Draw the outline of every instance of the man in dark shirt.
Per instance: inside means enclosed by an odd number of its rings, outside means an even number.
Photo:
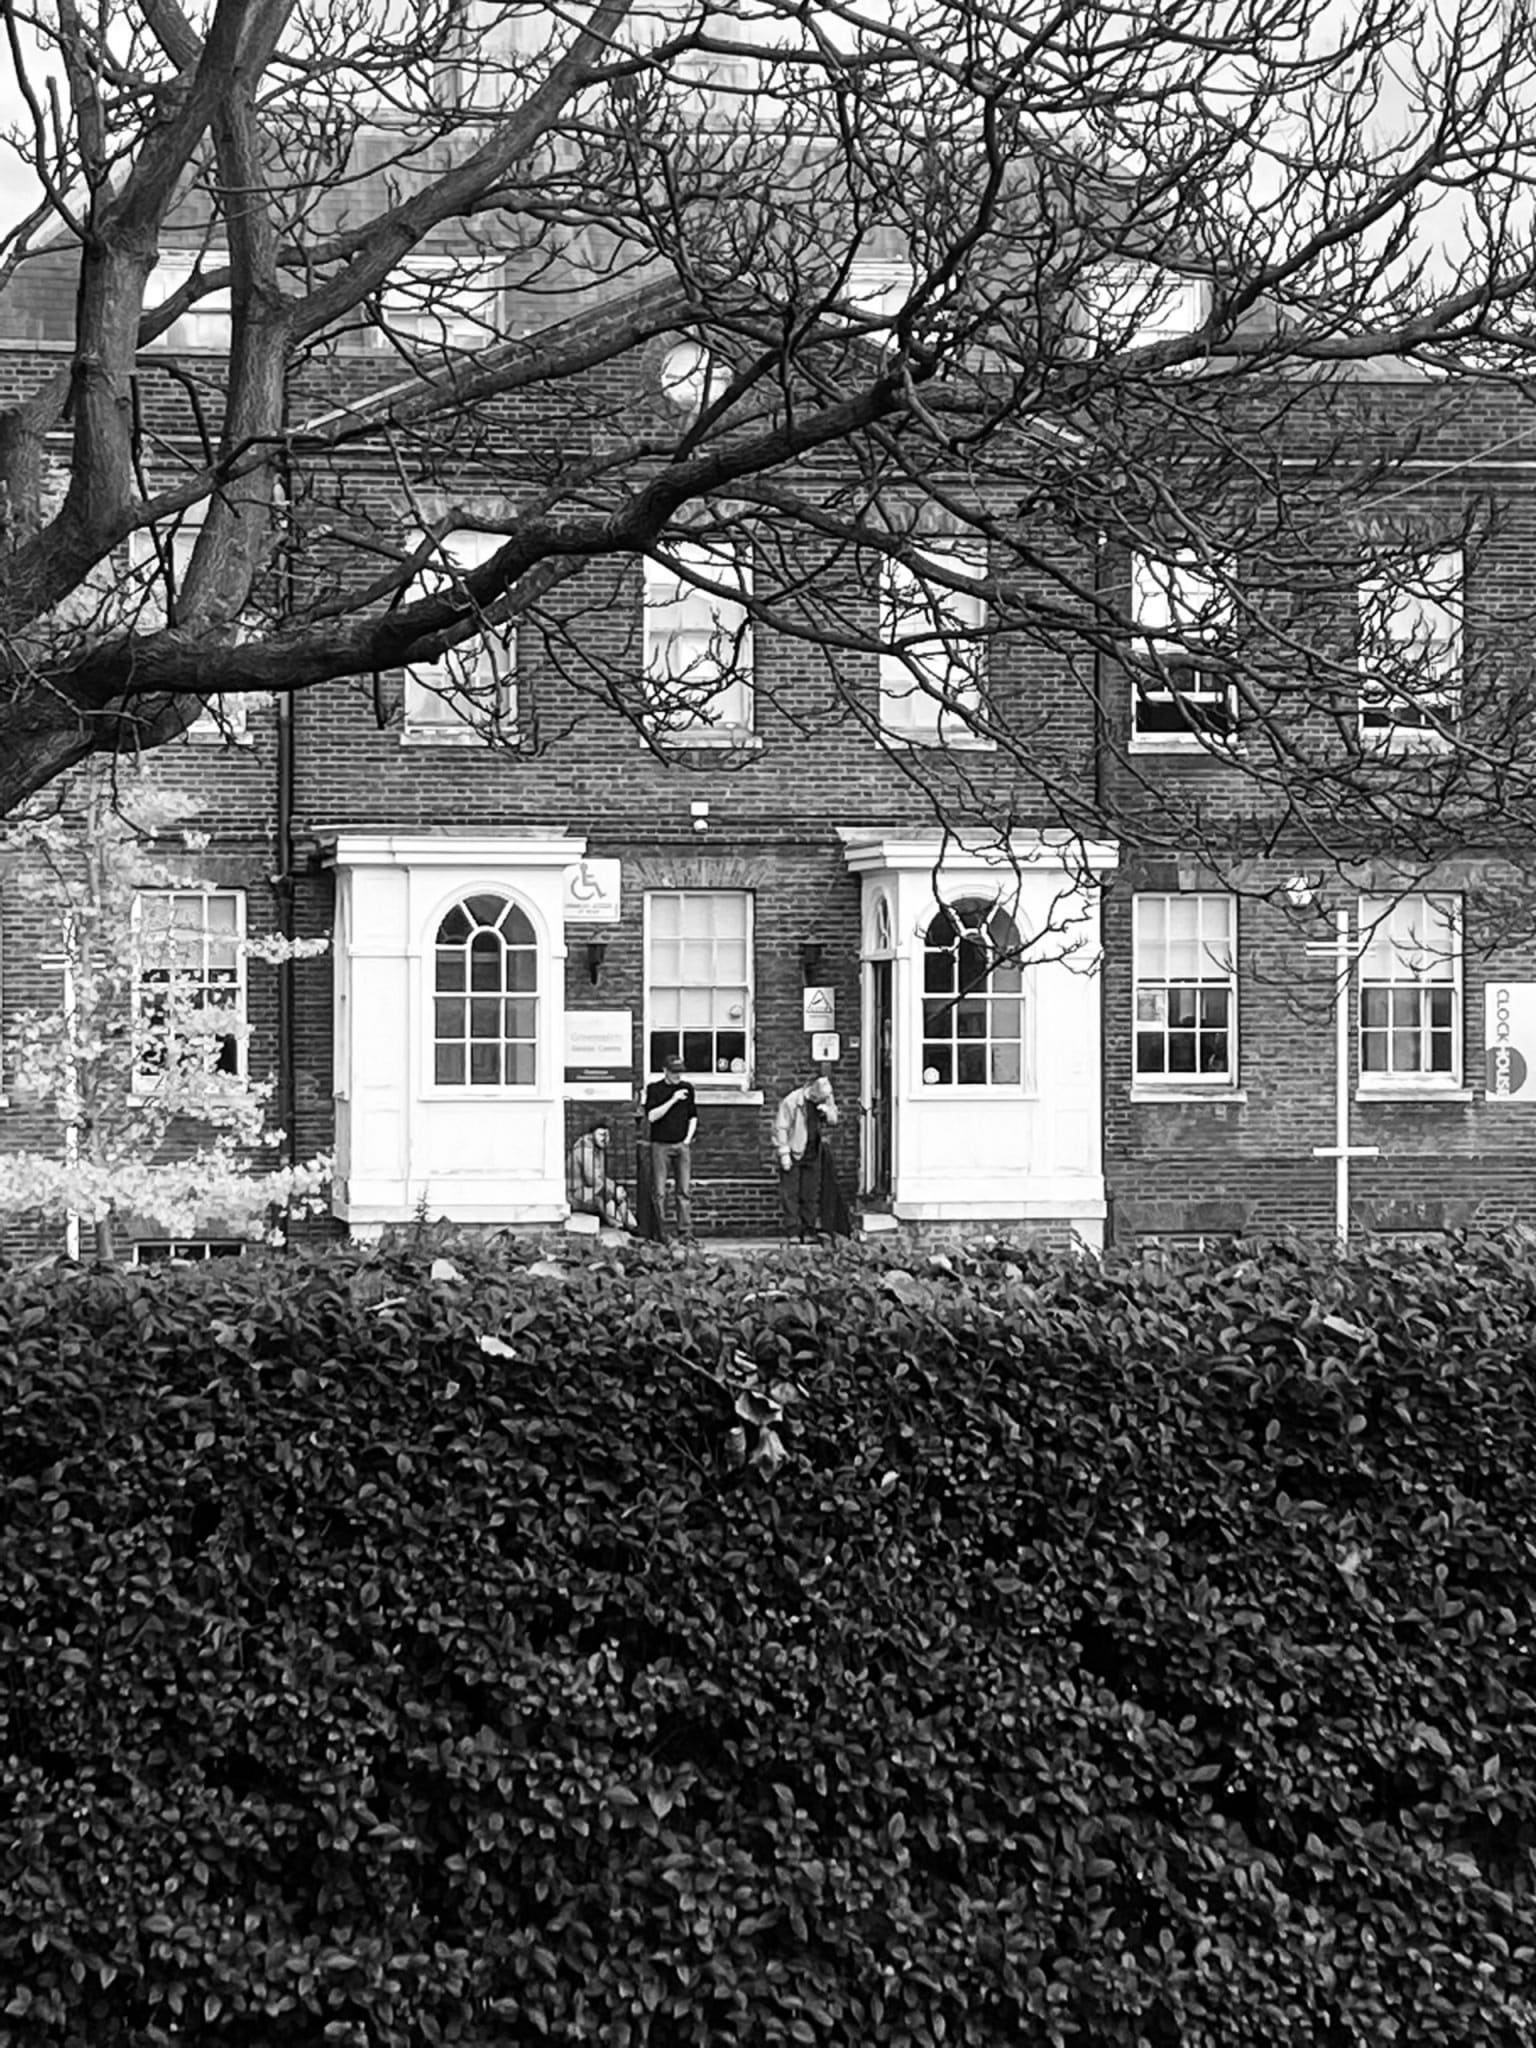
[[[685,1079],[682,1060],[674,1054],[665,1061],[662,1077],[648,1084],[643,1101],[643,1121],[649,1140],[649,1165],[652,1208],[657,1234],[664,1239],[668,1236],[665,1203],[669,1174],[675,1184],[677,1230],[682,1237],[692,1238],[691,1197],[691,1147],[698,1123],[694,1086]]]

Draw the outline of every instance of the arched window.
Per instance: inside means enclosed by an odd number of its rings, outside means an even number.
[[[434,1079],[440,1087],[533,1087],[537,1080],[538,945],[530,919],[518,905],[497,894],[476,894],[455,905],[443,919],[436,933],[434,983]]]
[[[1017,1086],[1023,1081],[1024,977],[1017,928],[1008,913],[985,899],[968,898],[942,908],[929,924],[924,938],[922,1078],[928,1086]]]

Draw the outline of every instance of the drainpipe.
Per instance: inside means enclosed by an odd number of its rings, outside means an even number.
[[[1100,1058],[1099,1138],[1101,1171],[1104,1179],[1106,1206],[1104,1244],[1106,1251],[1115,1243],[1115,1202],[1111,1182],[1108,1131],[1111,1076],[1108,1056],[1109,1044],[1108,961],[1103,924],[1105,908],[1101,892],[1100,907],[1099,1036]],[[1093,801],[1096,826],[1104,815],[1105,757],[1108,741],[1108,726],[1105,709],[1106,663],[1100,636],[1095,638],[1092,659],[1093,721]],[[1104,590],[1107,550],[1102,532],[1095,535],[1093,555],[1094,590],[1096,601]]]
[[[276,804],[276,871],[272,879],[279,932],[286,941],[294,938],[293,808],[294,770],[293,709],[291,696],[284,692],[277,698]],[[277,1012],[279,1113],[286,1136],[287,1161],[291,1166],[299,1163],[299,1144],[296,1126],[297,1086],[294,962],[286,958],[278,963]]]
[[[291,941],[295,935],[295,891],[293,831],[295,756],[292,694],[280,691],[276,700],[276,871],[272,878],[280,936]],[[279,963],[277,990],[278,1103],[289,1166],[298,1166],[300,1156],[297,1120],[297,1069],[294,961],[287,958]],[[280,574],[283,586],[285,615],[291,610],[293,575],[291,546],[285,547]],[[290,468],[285,450],[278,462],[285,518],[290,518],[292,501]]]

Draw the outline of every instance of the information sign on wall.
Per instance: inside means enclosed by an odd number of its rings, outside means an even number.
[[[836,1020],[835,989],[830,986],[810,986],[803,989],[803,1029],[808,1033],[827,1031],[835,1028]]]
[[[1486,1100],[1490,1103],[1506,1104],[1521,1101],[1536,1101],[1536,983],[1489,982],[1485,988]]]
[[[633,1013],[628,1010],[565,1012],[565,1093],[570,1099],[594,1101],[627,1101],[634,1091],[633,1046]]]
[[[584,859],[564,869],[562,879],[562,914],[567,923],[615,923],[620,919],[621,863],[618,859]]]

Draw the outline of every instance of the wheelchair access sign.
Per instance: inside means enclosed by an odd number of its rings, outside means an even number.
[[[620,918],[621,886],[621,862],[617,859],[584,859],[565,868],[562,877],[562,914],[567,923],[589,924],[618,922]]]

